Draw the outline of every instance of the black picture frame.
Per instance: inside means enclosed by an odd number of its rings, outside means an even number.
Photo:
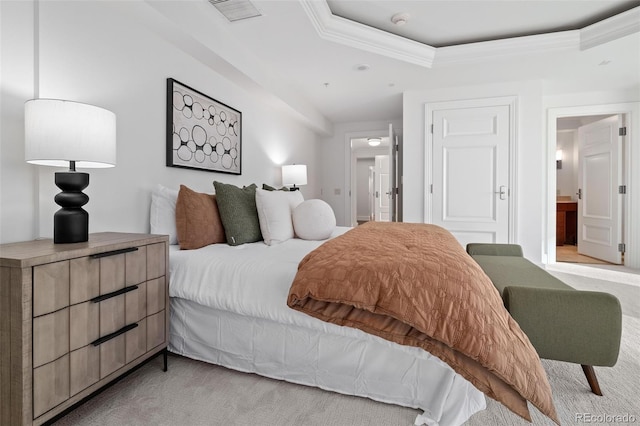
[[[172,78],[167,78],[166,137],[166,166],[171,167],[176,167],[239,175],[242,175],[242,116],[241,112],[198,91]]]

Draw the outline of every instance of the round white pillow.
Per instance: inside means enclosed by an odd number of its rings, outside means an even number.
[[[336,226],[336,219],[333,211],[329,204],[322,200],[318,199],[311,199],[303,202],[296,207],[293,211],[292,217],[294,230],[297,237],[306,240],[323,240],[329,238],[333,232]]]

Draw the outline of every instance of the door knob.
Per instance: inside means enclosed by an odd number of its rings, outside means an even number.
[[[500,186],[499,189],[499,191],[496,191],[495,194],[499,194],[500,201],[501,200],[505,200],[507,195],[506,186]]]
[[[577,190],[579,191],[575,194],[577,195],[579,200],[583,199],[582,198],[582,190],[580,189]]]

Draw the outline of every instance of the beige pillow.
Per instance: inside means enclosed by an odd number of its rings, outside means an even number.
[[[329,204],[322,200],[318,199],[310,199],[301,203],[293,209],[292,219],[294,230],[298,238],[308,240],[324,240],[329,238],[332,234],[336,226],[336,219],[333,211]]]
[[[181,249],[197,249],[211,244],[222,243],[226,242],[224,230],[219,213],[215,195],[203,193],[198,193],[183,185],[180,185],[176,206],[176,227],[178,242]]]
[[[289,239],[294,238],[294,231],[292,221],[292,210],[305,200],[299,191],[278,191],[264,190],[258,188],[256,191],[256,203],[261,233],[263,237],[265,244],[272,245],[280,243]]]

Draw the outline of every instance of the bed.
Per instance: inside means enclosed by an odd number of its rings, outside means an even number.
[[[486,406],[484,395],[442,361],[419,348],[400,345],[352,328],[327,323],[286,307],[287,295],[300,261],[324,241],[308,241],[295,238],[273,246],[258,242],[233,247],[225,244],[214,244],[195,250],[181,250],[175,245],[170,248],[170,294],[171,311],[169,351],[187,357],[294,383],[419,409],[425,412],[416,419],[417,424],[459,425]],[[349,228],[336,227],[332,237],[345,233]]]
[[[422,410],[414,424],[459,425],[486,406],[485,393],[529,421],[528,401],[557,422],[550,387],[535,350],[505,309],[492,283],[448,231],[432,225],[372,223],[352,229],[336,226],[335,215],[328,204],[320,200],[303,200],[299,193],[249,185],[241,187],[214,181],[215,194],[198,193],[181,184],[179,192],[160,187],[152,194],[151,233],[169,233],[171,244],[169,258],[170,319],[169,350],[184,356],[241,371]]]

